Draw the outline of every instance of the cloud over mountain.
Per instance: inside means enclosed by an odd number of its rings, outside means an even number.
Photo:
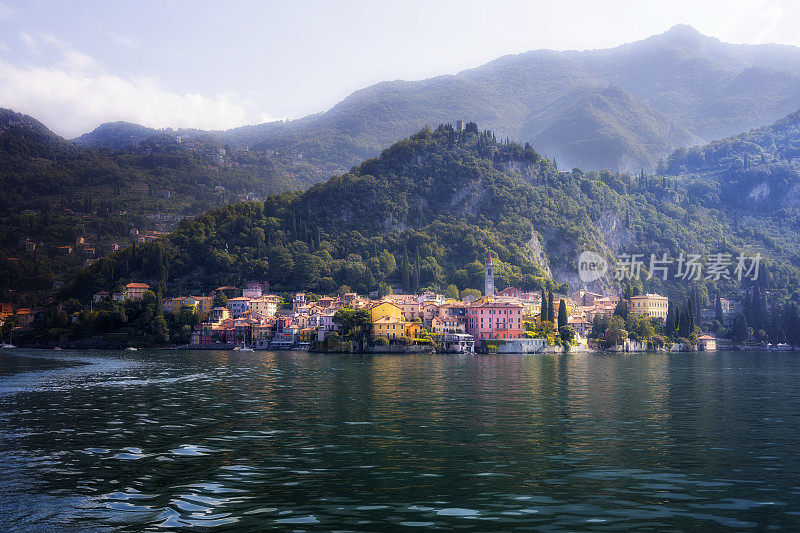
[[[25,64],[14,62],[0,54],[0,104],[13,102],[15,109],[35,115],[48,124],[58,133],[66,137],[73,137],[109,120],[124,120],[152,127],[196,127],[206,129],[223,129],[271,119],[267,114],[253,110],[251,101],[232,92],[210,95],[191,92],[178,92],[170,89],[154,77],[123,77],[109,72],[92,57],[51,35],[22,32],[19,38],[38,61]]]

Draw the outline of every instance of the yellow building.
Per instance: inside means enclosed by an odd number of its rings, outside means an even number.
[[[402,318],[398,319],[386,316],[372,321],[372,334],[376,337],[382,337],[391,340],[395,340],[405,335],[406,331],[405,327],[406,323]]]
[[[176,297],[163,300],[163,310],[164,312],[176,315],[180,313],[180,308],[184,299],[180,297]]]
[[[422,326],[421,322],[407,321],[404,315],[403,309],[399,306],[390,302],[381,302],[370,308],[370,313],[372,324],[372,334],[376,337],[382,337],[391,340],[395,340],[403,336],[415,338],[419,336]]]
[[[634,315],[644,315],[656,318],[661,318],[666,319],[668,310],[668,298],[657,294],[643,294],[645,295],[636,296],[629,298],[629,311]]]
[[[398,321],[405,321],[401,308],[393,303],[389,302],[381,302],[370,308],[370,316],[373,323],[377,320],[386,317],[388,317]]]
[[[185,299],[186,304],[189,305],[194,304],[199,320],[204,321],[212,310],[214,297],[210,296],[191,296]]]
[[[423,325],[419,322],[406,322],[405,327],[405,336],[412,338],[418,338],[420,334]]]

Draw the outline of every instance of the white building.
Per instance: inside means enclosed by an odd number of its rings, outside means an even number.
[[[276,315],[279,303],[280,303],[280,297],[271,295],[266,295],[256,298],[250,299],[248,303],[248,309],[253,316],[258,315],[268,317],[272,317]]]
[[[227,308],[233,318],[237,318],[249,310],[248,307],[251,298],[241,297],[236,297],[228,300],[227,304]]]

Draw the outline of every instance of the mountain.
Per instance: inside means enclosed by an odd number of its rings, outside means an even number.
[[[533,137],[533,144],[546,153],[559,154],[569,154],[570,167],[589,168],[597,167],[619,169],[642,167],[654,168],[658,160],[652,155],[661,153],[665,144],[672,146],[684,146],[698,143],[700,139],[676,124],[662,113],[638,101],[621,88],[610,86],[604,89],[589,93],[582,98],[558,120]]]
[[[146,281],[165,295],[207,292],[220,285],[240,285],[251,279],[268,279],[275,291],[337,292],[343,285],[363,293],[387,284],[400,290],[439,289],[453,283],[460,289],[483,287],[483,261],[489,249],[495,255],[497,288],[513,285],[530,290],[549,288],[563,291],[583,286],[576,273],[576,259],[583,250],[596,251],[614,263],[624,253],[677,257],[682,253],[763,253],[762,281],[785,293],[800,285],[798,265],[774,254],[774,250],[719,209],[695,202],[693,189],[677,187],[674,180],[644,174],[637,178],[608,172],[560,172],[529,145],[496,141],[496,135],[471,123],[460,133],[445,124],[432,131],[427,128],[383,151],[381,155],[304,192],[287,193],[267,199],[264,203],[241,203],[217,209],[182,224],[173,233],[157,241],[118,252],[82,271],[59,295],[86,299],[94,290],[111,290],[132,280]],[[678,298],[694,290],[706,303],[719,291],[738,300],[742,284],[733,279],[687,281],[644,277],[636,281],[605,279],[588,287],[622,292],[635,291],[662,292]]]
[[[200,137],[179,144],[173,135],[157,134],[122,150],[99,150],[80,147],[59,137],[34,118],[0,108],[0,280],[0,297],[10,297],[9,291],[33,297],[49,292],[59,280],[68,277],[77,269],[107,253],[116,245],[123,246],[149,232],[164,233],[172,229],[184,218],[195,216],[209,209],[245,198],[261,198],[284,191],[305,188],[319,180],[319,174],[308,164],[262,153],[238,150],[223,151],[215,139],[205,141]]]
[[[800,254],[796,251],[800,245],[800,145],[800,111],[796,111],[771,125],[700,146],[675,151],[666,162],[664,174],[677,176],[685,183],[695,202],[704,205],[712,205],[725,210],[741,229],[764,243],[773,256],[782,257],[796,265],[800,265]]]
[[[650,169],[677,148],[723,137],[772,122],[800,107],[800,49],[791,46],[729,44],[703,35],[687,25],[679,25],[662,34],[611,49],[579,51],[538,50],[502,57],[479,67],[448,75],[417,81],[387,81],[356,91],[326,112],[291,121],[271,123],[212,133],[223,143],[284,152],[299,152],[321,170],[342,172],[383,148],[428,124],[440,124],[459,116],[485,125],[499,136],[532,141],[543,153],[558,160],[562,168],[609,169],[616,172]],[[125,136],[108,135],[105,126],[78,141],[95,147]]]
[[[106,148],[114,150],[122,149],[139,143],[158,134],[158,130],[127,122],[119,121],[120,122],[106,123],[101,125],[91,132],[85,134],[73,140],[74,143],[80,146],[98,148]]]
[[[39,121],[27,115],[17,113],[9,109],[0,108],[0,152],[3,156],[0,160],[0,166],[6,170],[19,158],[57,157],[76,152],[70,143],[55,134]]]

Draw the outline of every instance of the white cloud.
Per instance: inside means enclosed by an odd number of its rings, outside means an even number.
[[[35,38],[30,34],[26,32],[21,32],[20,37],[23,43],[29,50],[31,52],[35,54],[39,54],[38,44]]]
[[[137,42],[133,38],[126,34],[122,33],[114,32],[110,32],[109,37],[117,44],[125,47],[132,48],[137,47]]]
[[[51,35],[43,34],[36,37],[23,32],[21,36],[27,47],[43,56],[54,58],[51,66],[14,64],[0,58],[0,107],[6,107],[34,116],[56,132],[68,138],[77,136],[96,127],[100,123],[121,120],[133,122],[152,127],[188,127],[206,129],[222,129],[274,119],[266,115],[250,112],[251,101],[243,99],[232,93],[223,94],[212,97],[197,93],[178,93],[165,88],[155,79],[148,77],[122,77],[108,73],[92,58]]]
[[[15,10],[14,10],[5,3],[0,1],[0,20],[11,18],[15,14]]]

